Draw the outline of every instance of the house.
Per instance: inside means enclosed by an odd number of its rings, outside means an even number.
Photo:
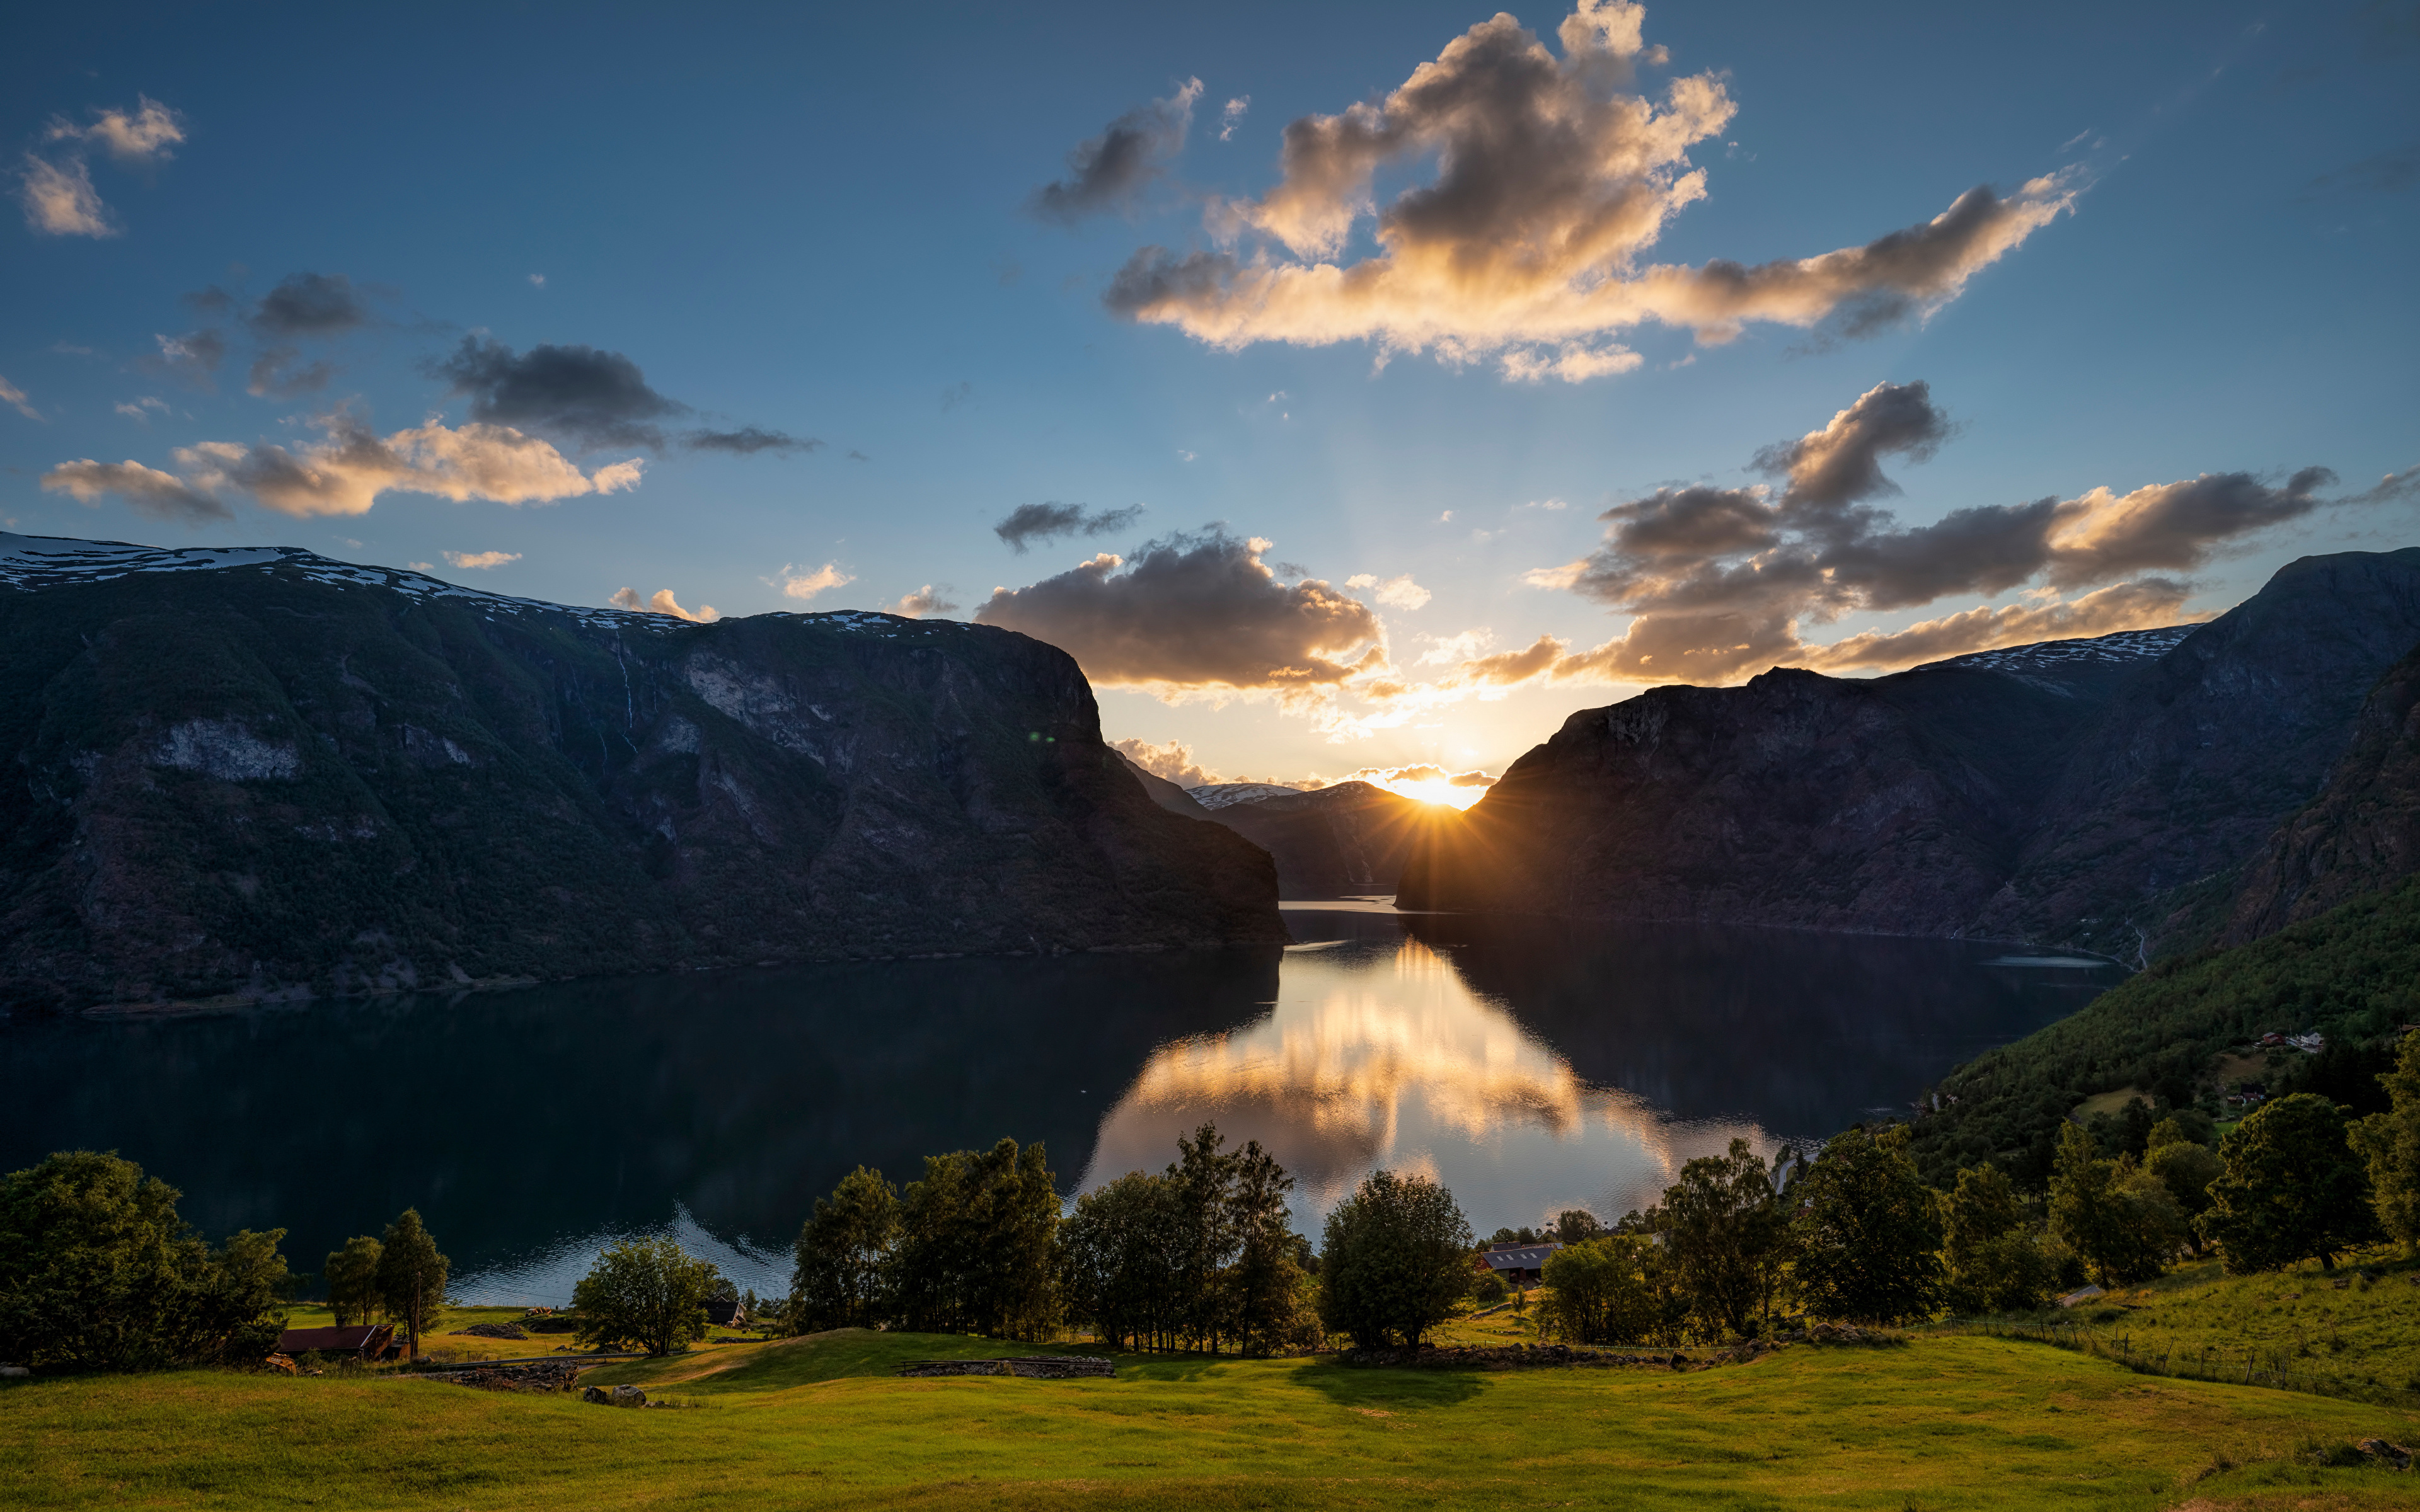
[[[743,1329],[749,1326],[749,1318],[745,1307],[738,1297],[720,1296],[710,1300],[706,1304],[706,1314],[709,1325],[736,1329]]]
[[[280,1335],[275,1352],[290,1356],[307,1351],[330,1353],[350,1353],[367,1361],[394,1358],[399,1351],[393,1323],[339,1327],[287,1329]]]
[[[1550,1242],[1526,1244],[1516,1242],[1491,1244],[1477,1259],[1477,1266],[1501,1278],[1508,1286],[1524,1287],[1538,1284],[1547,1257],[1563,1247],[1559,1243]]]

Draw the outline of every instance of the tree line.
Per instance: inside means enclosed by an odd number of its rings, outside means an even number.
[[[2187,1110],[2091,1129],[2065,1122],[2039,1193],[1987,1162],[1959,1168],[1945,1191],[1926,1183],[1907,1125],[1849,1129],[1807,1159],[1786,1148],[1770,1164],[1743,1141],[1685,1164],[1657,1202],[1607,1227],[1579,1209],[1559,1215],[1543,1273],[1542,1330],[1573,1343],[1625,1345],[1758,1335],[1787,1316],[1885,1323],[2034,1308],[2088,1279],[2111,1288],[2146,1281],[2184,1257],[2215,1253],[2231,1273],[2281,1269],[2388,1237],[2420,1252],[2420,1034],[2379,1078],[2387,1106],[2364,1118],[2308,1091],[2266,1102],[2212,1146],[2209,1120]],[[1233,1149],[1205,1122],[1160,1173],[1130,1172],[1063,1206],[1040,1144],[931,1155],[905,1188],[860,1166],[801,1225],[789,1295],[761,1309],[783,1332],[867,1327],[1039,1339],[1078,1328],[1124,1349],[1263,1355],[1316,1348],[1340,1335],[1361,1347],[1415,1346],[1491,1278],[1453,1195],[1421,1176],[1376,1170],[1327,1213],[1317,1250],[1287,1222],[1293,1180],[1256,1141]],[[275,1230],[237,1233],[214,1248],[176,1216],[177,1190],[114,1154],[70,1150],[0,1180],[0,1360],[64,1370],[256,1363],[276,1339],[275,1308],[295,1290]],[[706,1304],[732,1285],[667,1238],[611,1244],[574,1293],[581,1342],[665,1353],[704,1334]],[[340,1324],[383,1313],[417,1340],[444,1297],[450,1263],[410,1209],[377,1237],[357,1236],[326,1258],[329,1300]]]

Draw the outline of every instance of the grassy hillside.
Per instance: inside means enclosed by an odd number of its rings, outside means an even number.
[[[1995,1160],[2024,1180],[2041,1180],[2060,1119],[2091,1095],[2129,1087],[2155,1091],[2174,1103],[2194,1102],[2218,1056],[2231,1044],[2272,1031],[2322,1030],[2332,1042],[2355,1041],[2420,1019],[2420,878],[2394,889],[2367,896],[2251,944],[2163,963],[2096,999],[2084,1010],[2013,1044],[1990,1051],[1943,1080],[1944,1107],[1916,1124],[1915,1151],[1929,1181],[1947,1187],[1958,1167]]]
[[[1326,1361],[1123,1360],[1113,1381],[891,1378],[897,1361],[954,1350],[1012,1352],[1015,1347],[920,1336],[844,1334],[720,1351],[745,1363],[700,1376],[697,1358],[630,1368],[697,1409],[635,1412],[402,1380],[293,1379],[201,1374],[12,1382],[0,1391],[0,1479],[12,1507],[442,1507],[755,1505],[1501,1506],[1507,1503],[1665,1507],[1814,1505],[1885,1509],[2411,1505],[2412,1476],[2313,1464],[2314,1450],[2372,1434],[2411,1443],[2420,1420],[2391,1410],[2281,1392],[2145,1377],[2071,1351],[1975,1336],[1922,1338],[1898,1350],[1792,1348],[1753,1365],[1699,1371],[1419,1372],[1356,1369]]]

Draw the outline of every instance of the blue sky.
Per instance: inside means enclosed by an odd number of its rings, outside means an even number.
[[[170,8],[19,18],[0,69],[19,212],[0,235],[0,520],[21,532],[184,544],[281,542],[566,603],[669,591],[691,612],[892,607],[916,592],[1069,646],[1100,687],[1106,730],[1223,776],[1300,778],[1418,764],[1497,771],[1568,716],[1660,680],[1728,681],[1784,659],[1859,674],[2013,634],[2116,628],[2223,609],[2298,554],[2414,544],[2412,493],[2377,485],[2419,461],[2420,10],[2410,4],[2148,7],[1608,6],[1595,54],[1558,38],[1563,9],[1516,12],[1537,41],[1426,137],[1402,87],[1490,13],[1446,5],[978,9]],[[2006,246],[1919,288],[1875,273],[1730,334],[1697,306],[1552,331],[1453,280],[1408,284],[1383,331],[1339,308],[1272,316],[1240,279],[1386,256],[1376,216],[1537,111],[1637,98],[1671,119],[1677,79],[1720,92],[1723,119],[1637,173],[1514,151],[1485,171],[1530,194],[1531,231],[1640,183],[1668,197],[1659,230],[1546,277],[1555,295],[1625,296],[1645,269],[1789,263],[1926,226],[1978,184],[2034,216]],[[473,337],[518,362],[546,345],[625,357],[665,408],[616,441],[436,370]],[[1315,208],[1350,224],[1317,248],[1282,208],[1281,132],[1368,100],[1392,146]],[[261,493],[265,447],[304,462],[349,434],[383,449],[389,487]],[[481,424],[548,450],[551,483],[480,492],[444,459]],[[1194,304],[1104,301],[1150,246],[1233,259]],[[1143,511],[1013,552],[993,529],[1021,504]],[[1068,162],[1123,117],[1152,131],[1147,174],[1084,177]],[[1478,215],[1421,244],[1454,266],[1523,251],[1509,216]],[[342,319],[279,323],[262,299],[295,275],[344,281]],[[1751,517],[1726,555],[1654,556],[1649,528]],[[1969,510],[1995,532],[1951,568],[1934,523]],[[682,440],[752,428],[821,445],[738,454]],[[1576,381],[1514,373],[1575,354],[1611,370]],[[1828,494],[1816,466],[1836,455],[1881,468]],[[215,369],[161,347],[202,331],[225,345]],[[1050,181],[1084,190],[1074,220],[1036,212]],[[2064,501],[2034,535],[2009,510]]]

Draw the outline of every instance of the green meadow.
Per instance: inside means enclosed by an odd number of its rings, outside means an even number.
[[[200,1372],[15,1381],[0,1392],[0,1499],[12,1507],[614,1507],[909,1505],[1257,1507],[1507,1506],[1953,1508],[2355,1508],[2420,1505],[2420,1475],[2318,1462],[2327,1451],[2371,1434],[2408,1443],[2420,1434],[2420,1414],[2404,1408],[2134,1373],[2117,1362],[2038,1344],[1973,1335],[1918,1335],[1891,1347],[1792,1347],[1749,1365],[1702,1369],[1379,1370],[1317,1360],[1121,1356],[1115,1380],[896,1379],[907,1359],[1033,1352],[1036,1348],[957,1337],[844,1331],[775,1343],[724,1346],[592,1372],[590,1382],[633,1381],[683,1406],[642,1412],[584,1404],[575,1396],[486,1392],[387,1374],[315,1378]]]

